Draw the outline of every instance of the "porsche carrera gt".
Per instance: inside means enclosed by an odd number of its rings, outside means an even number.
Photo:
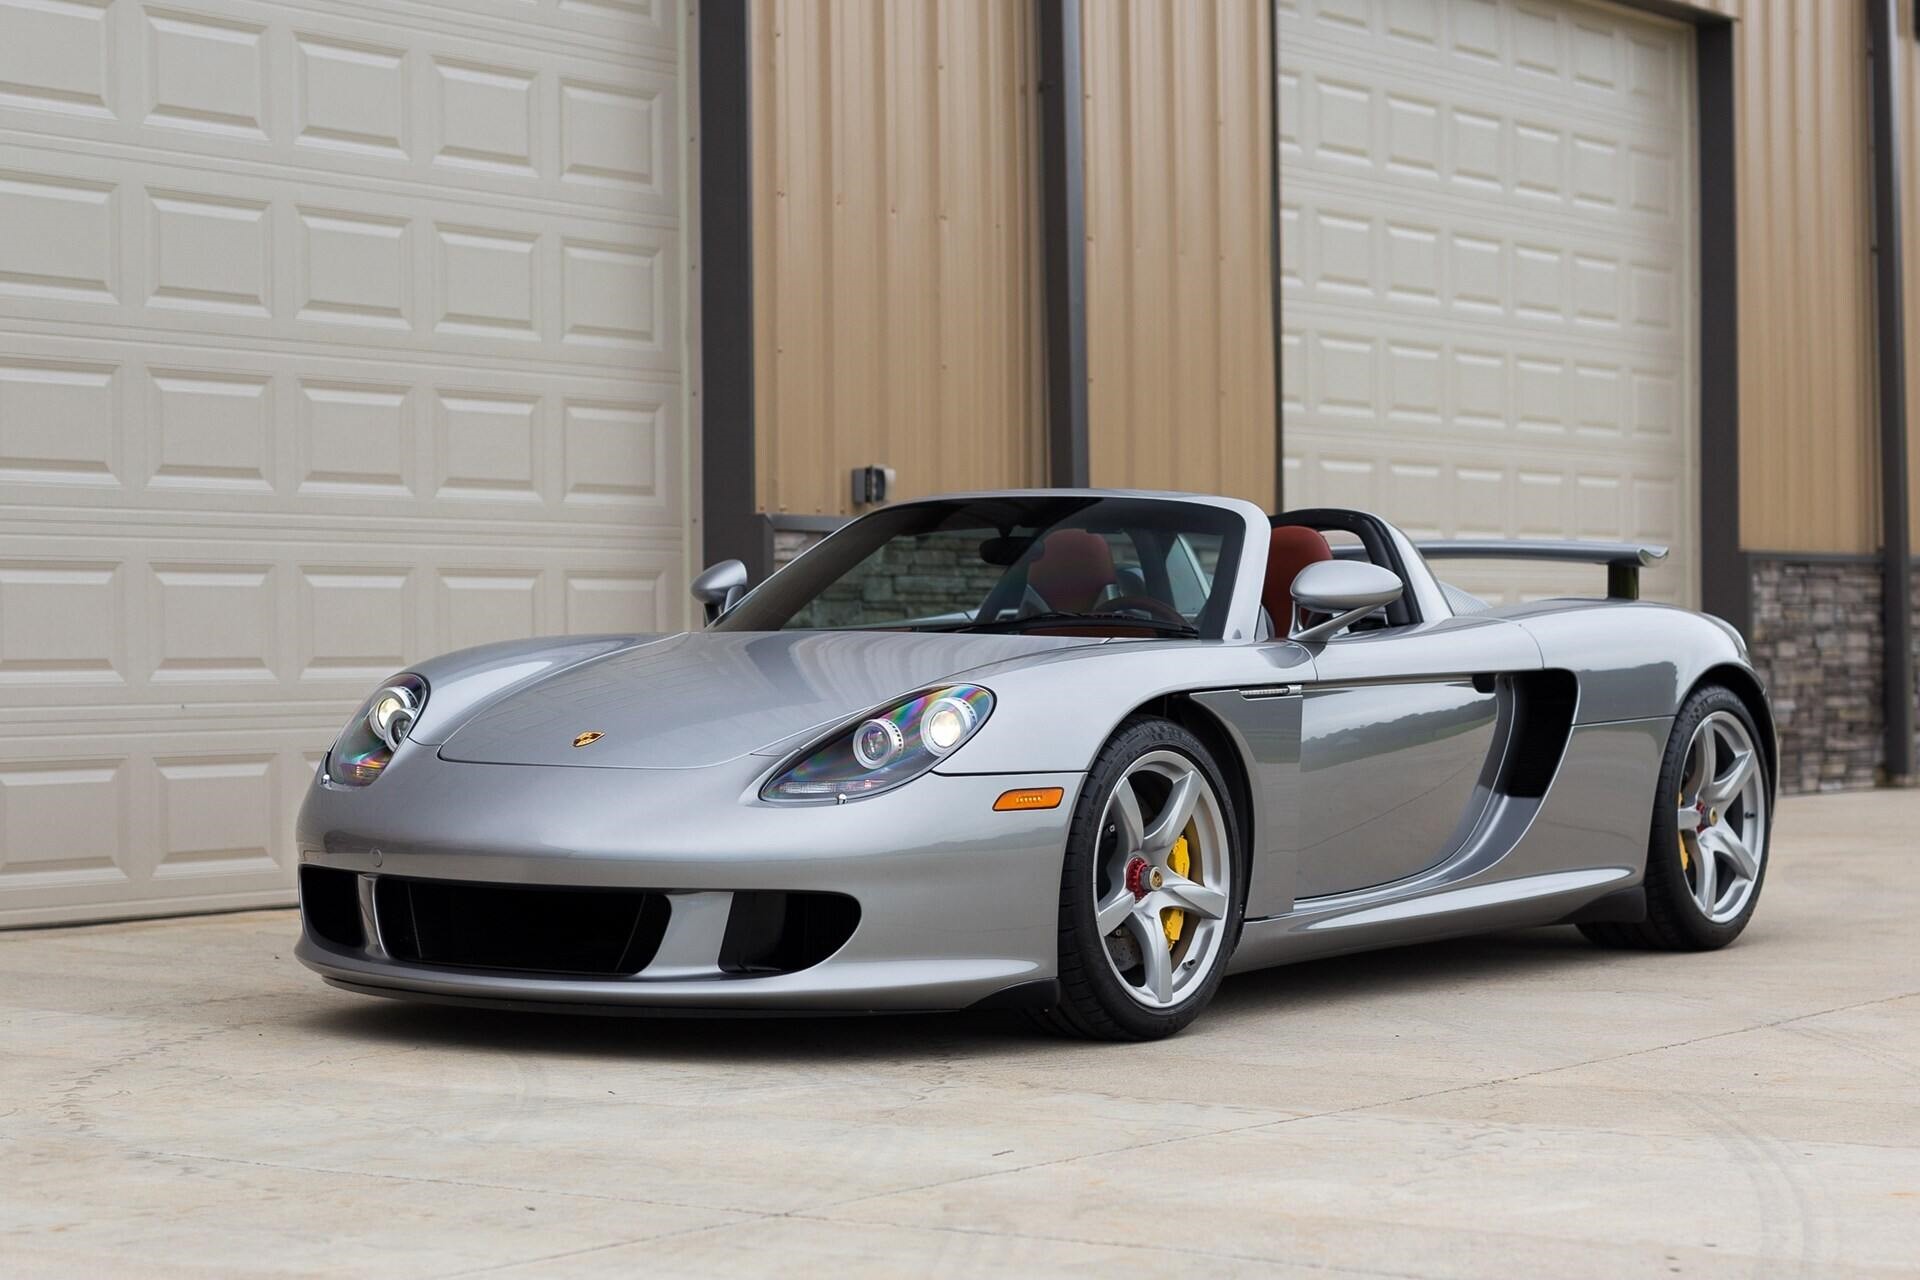
[[[1379,516],[1340,508],[1268,514],[1246,501],[1186,494],[1032,489],[906,501],[854,520],[755,586],[733,561],[695,581],[710,621],[686,634],[565,637],[496,644],[433,658],[394,675],[353,715],[314,777],[297,824],[302,961],[332,984],[362,993],[489,1005],[606,1012],[848,1012],[1016,1007],[1060,1032],[1114,1040],[1164,1037],[1191,1022],[1230,973],[1311,957],[1513,927],[1574,924],[1598,944],[1686,951],[1725,946],[1752,917],[1766,872],[1778,752],[1766,697],[1737,631],[1713,617],[1639,599],[1638,578],[1665,550],[1613,543],[1417,542]],[[1462,557],[1546,560],[1606,569],[1606,595],[1493,606],[1438,579],[1431,564]]]

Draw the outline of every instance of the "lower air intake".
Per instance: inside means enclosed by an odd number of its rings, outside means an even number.
[[[418,963],[513,972],[609,977],[635,974],[652,960],[666,928],[670,910],[665,895],[643,890],[515,886],[382,877],[376,881],[374,894],[381,939],[394,959]]]
[[[333,946],[348,950],[357,950],[366,945],[359,899],[358,875],[352,871],[309,864],[301,867],[299,875],[299,903],[304,924],[310,935]]]
[[[861,915],[856,900],[842,894],[821,892],[735,891],[719,958],[721,970],[739,974],[765,975],[796,972],[824,961],[848,941]]]

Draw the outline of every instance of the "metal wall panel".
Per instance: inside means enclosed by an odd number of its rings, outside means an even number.
[[[930,0],[779,0],[753,6],[753,135],[757,489],[762,510],[801,513],[847,513],[849,469],[871,463],[897,469],[896,498],[946,490],[1039,483],[1044,432],[1040,397],[1033,17],[1025,3],[938,4]]]
[[[672,3],[481,2],[463,11],[404,0],[369,9],[214,0],[174,6],[0,0],[0,924],[288,901],[293,808],[336,729],[378,680],[422,656],[483,641],[561,631],[646,630],[680,625],[685,609],[678,12]]]
[[[1903,263],[1907,381],[1907,415],[1908,497],[1911,545],[1920,546],[1920,45],[1916,45],[1915,14],[1913,6],[1899,3],[1895,8],[1903,44],[1898,52],[1900,60],[1901,165],[1903,230]]]
[[[1225,493],[1272,505],[1276,473],[1270,234],[1271,203],[1270,14],[1266,0],[1229,0],[1197,6],[1165,0],[1087,0],[1082,4],[1083,42],[1090,452],[1093,483]]]
[[[1871,173],[1867,120],[1865,6],[1828,0],[1741,0],[1736,31],[1741,404],[1741,534],[1744,547],[1767,550],[1861,552],[1878,546],[1877,422],[1872,378]]]

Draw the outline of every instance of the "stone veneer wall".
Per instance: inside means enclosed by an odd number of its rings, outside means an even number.
[[[1781,739],[1781,790],[1797,792],[1872,787],[1883,765],[1881,581],[1879,564],[1870,561],[1802,560],[1756,557],[1751,561],[1752,633],[1749,639],[1755,665],[1768,689]]]
[[[829,535],[820,532],[788,530],[776,530],[774,534],[774,548],[773,565],[775,569],[785,566],[805,551]]]

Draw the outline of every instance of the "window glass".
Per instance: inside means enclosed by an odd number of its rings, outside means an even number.
[[[796,610],[785,626],[798,629],[823,629],[905,624],[973,621],[989,593],[1005,576],[1006,569],[982,561],[978,551],[983,542],[997,534],[989,527],[895,535]]]
[[[1091,496],[1010,495],[1001,497],[906,504],[874,513],[844,528],[771,578],[714,625],[723,630],[827,629],[1036,630],[1138,636],[1220,635],[1244,524],[1230,509],[1179,501]]]
[[[1197,613],[1211,592],[1214,566],[1218,563],[1222,539],[1216,534],[1181,534],[1174,542],[1166,559],[1172,601],[1183,614]]]

